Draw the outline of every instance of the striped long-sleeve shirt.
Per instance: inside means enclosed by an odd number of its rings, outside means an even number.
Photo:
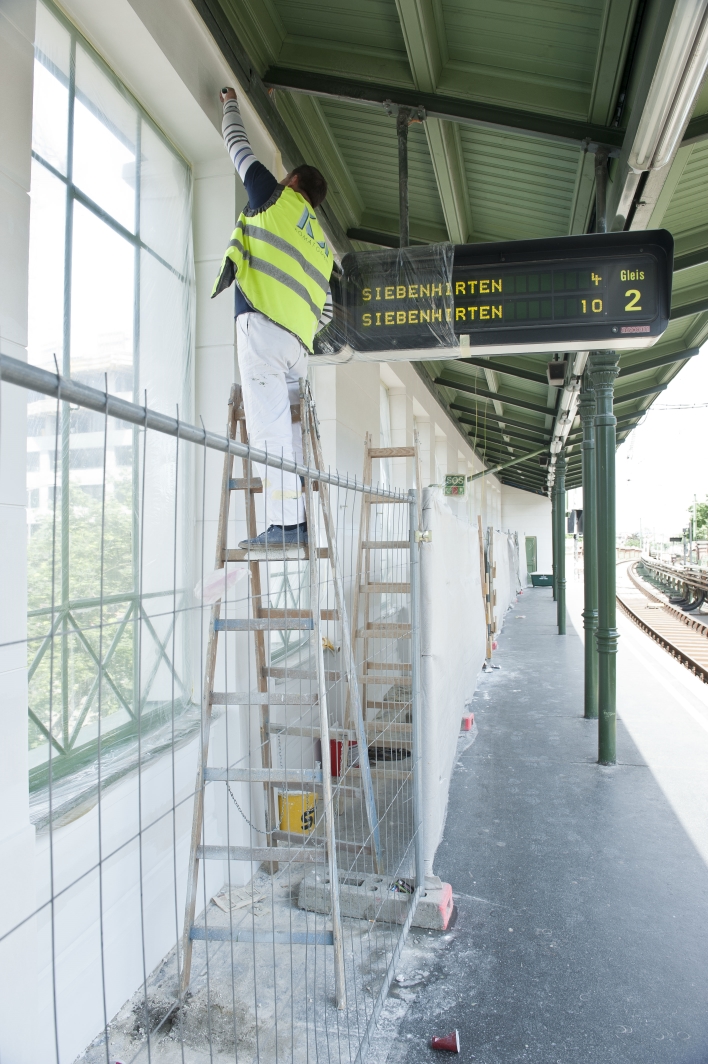
[[[236,170],[246,189],[249,199],[249,207],[254,210],[260,208],[273,194],[278,185],[278,181],[268,169],[257,160],[250,145],[242,120],[237,100],[231,99],[224,102],[222,128],[225,145]],[[331,322],[333,315],[331,288],[329,288],[317,331],[319,331]],[[236,284],[235,289],[235,317],[253,309]]]

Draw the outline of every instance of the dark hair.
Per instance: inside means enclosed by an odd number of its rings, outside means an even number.
[[[287,178],[298,177],[298,189],[307,196],[315,209],[325,200],[327,193],[327,182],[321,172],[316,168],[310,165],[302,164],[291,171]]]

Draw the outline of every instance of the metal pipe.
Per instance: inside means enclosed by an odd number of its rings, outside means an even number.
[[[396,127],[398,143],[399,183],[399,219],[400,247],[406,247],[410,245],[409,222],[408,154],[408,131],[411,113],[411,109],[404,107],[399,107],[397,114]]]
[[[590,720],[598,718],[598,657],[596,643],[596,635],[598,619],[597,604],[597,556],[595,438],[594,422],[596,411],[595,395],[591,387],[586,387],[579,397],[579,410],[583,432],[582,455],[584,607],[582,616],[585,633],[584,660],[584,718]]]
[[[467,481],[471,482],[486,476],[500,471],[520,463],[524,462],[547,452],[548,448],[545,446],[532,452],[528,453],[509,461],[467,477]]]
[[[616,525],[615,476],[616,420],[613,413],[613,389],[618,370],[619,357],[616,352],[594,351],[590,358],[590,374],[596,397],[597,411],[595,421],[596,437],[597,541],[598,567],[598,626],[597,630],[598,666],[598,763],[606,765],[616,764],[616,657],[619,634],[616,627]]]
[[[595,157],[596,210],[596,216],[595,231],[604,234],[607,230],[607,191],[608,171],[607,167],[609,152],[608,147],[600,146],[597,150]]]
[[[249,459],[253,462],[359,492],[365,492],[383,498],[393,498],[406,502],[406,495],[401,492],[362,484],[355,479],[322,470],[317,470],[268,453],[175,419],[146,407],[142,407],[62,376],[51,373],[6,355],[0,355],[0,381],[43,394],[147,428],[222,452],[229,451],[237,457]]]
[[[416,886],[424,891],[425,885],[425,864],[423,826],[424,813],[422,767],[422,711],[421,688],[420,573],[420,558],[421,544],[416,533],[423,530],[418,530],[418,493],[416,489],[409,489],[410,582],[411,622],[412,743],[413,807],[415,829],[414,844],[415,852]]]
[[[553,600],[557,601],[557,557],[558,553],[557,540],[557,493],[554,485],[551,490],[551,496],[552,510],[551,514],[552,532],[552,588]]]
[[[566,635],[566,583],[565,560],[566,498],[565,483],[566,461],[565,455],[562,451],[558,456],[556,466],[556,476],[555,489],[557,497],[556,509],[557,529],[557,567],[556,574],[557,621],[558,635]]]

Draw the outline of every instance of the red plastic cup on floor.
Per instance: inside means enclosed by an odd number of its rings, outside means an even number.
[[[496,641],[493,641],[492,644],[492,650],[496,650],[498,647],[498,645]]]
[[[447,1051],[460,1054],[460,1048],[459,1031],[456,1030],[447,1036],[433,1036],[431,1040],[431,1047],[434,1049]]]

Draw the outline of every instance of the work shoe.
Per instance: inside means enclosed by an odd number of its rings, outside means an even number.
[[[255,538],[243,540],[239,544],[240,549],[282,549],[286,547],[294,547],[307,545],[308,541],[307,526],[306,521],[299,524],[288,526],[270,525],[268,529]]]

